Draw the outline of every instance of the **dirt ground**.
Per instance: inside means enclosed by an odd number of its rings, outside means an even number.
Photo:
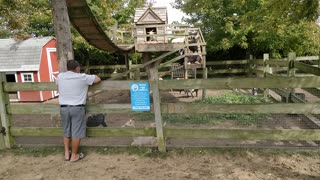
[[[138,180],[142,179],[155,180],[205,179],[239,179],[243,180],[252,179],[306,179],[320,179],[320,158],[319,153],[314,153],[317,155],[307,156],[302,153],[291,152],[282,154],[274,153],[258,153],[254,151],[240,149],[231,152],[209,153],[204,150],[193,153],[175,153],[171,150],[166,158],[154,157],[149,157],[125,153],[105,154],[98,153],[91,151],[87,151],[84,159],[78,162],[74,163],[67,162],[63,160],[63,154],[51,154],[47,156],[40,157],[36,157],[5,152],[0,152],[0,180],[8,179],[12,180],[21,179],[40,180],[55,179],[77,179],[94,180],[98,179],[117,180]],[[98,93],[90,98],[90,102],[101,104],[124,103],[130,103],[129,92],[121,91],[116,92]],[[51,127],[56,125],[50,120],[44,120],[43,115],[37,118],[31,117],[21,117],[17,116],[14,125],[19,126],[26,126]],[[199,96],[194,98],[187,97],[185,93],[179,93],[178,91],[170,92],[161,92],[161,98],[162,102],[191,102],[202,97],[199,91]],[[107,121],[109,127],[119,127],[132,117],[126,114],[109,114]],[[208,95],[220,95],[226,93],[225,89],[218,91],[207,91]],[[136,127],[148,126],[151,122],[136,122]],[[57,103],[57,99],[45,103]]]
[[[63,154],[54,154],[43,157],[34,157],[23,155],[15,155],[11,153],[0,153],[0,180],[16,180],[20,179],[25,180],[55,180],[74,179],[95,180],[99,179],[108,180],[138,180],[142,179],[153,180],[159,180],[210,179],[214,179],[267,180],[281,180],[286,179],[313,180],[320,179],[320,159],[319,155],[306,156],[296,153],[290,155],[280,154],[274,155],[266,153],[259,153],[247,151],[238,152],[214,153],[209,153],[200,151],[197,153],[176,154],[172,153],[166,158],[152,157],[148,157],[137,155],[130,155],[126,153],[114,154],[103,154],[92,152],[88,152],[85,158],[77,162],[73,163],[63,160]]]

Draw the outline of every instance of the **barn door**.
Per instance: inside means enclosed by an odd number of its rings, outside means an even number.
[[[59,66],[57,57],[56,48],[48,48],[47,50],[48,58],[49,62],[48,62],[50,78],[50,82],[55,82],[59,73]],[[58,96],[59,95],[58,91],[53,91],[54,96]]]

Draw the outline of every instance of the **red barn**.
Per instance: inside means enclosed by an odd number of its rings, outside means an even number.
[[[6,72],[7,82],[54,82],[56,77],[59,72],[58,68],[58,64],[56,50],[56,41],[54,37],[38,37],[34,38],[30,38],[26,40],[22,41],[16,41],[12,39],[0,39],[0,72]],[[19,91],[15,94],[10,94],[10,100],[15,99],[18,101],[26,102],[37,101],[45,101],[52,98],[56,97],[58,95],[56,91],[37,91],[31,92]]]

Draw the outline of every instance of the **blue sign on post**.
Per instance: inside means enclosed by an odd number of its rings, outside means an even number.
[[[150,101],[149,90],[149,86],[148,82],[139,82],[135,83],[130,83],[130,87],[131,101],[132,111],[150,111]]]

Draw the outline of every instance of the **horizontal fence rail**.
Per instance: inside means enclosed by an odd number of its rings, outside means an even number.
[[[241,114],[313,114],[317,117],[320,113],[320,103],[309,103],[300,99],[293,95],[290,89],[297,88],[301,88],[319,97],[320,77],[320,68],[297,61],[312,61],[319,60],[319,56],[311,56],[309,57],[298,57],[290,61],[286,58],[277,60],[273,59],[243,60],[235,60],[207,62],[209,66],[241,65],[245,69],[218,69],[208,70],[209,74],[226,73],[255,73],[262,77],[241,77],[201,79],[149,81],[151,88],[158,86],[160,90],[179,89],[249,89],[254,88],[269,89],[282,97],[289,97],[292,103],[271,103],[249,104],[211,104],[189,103],[160,103],[160,112],[164,114],[228,114],[232,113]],[[183,128],[173,128],[163,127],[164,138],[206,138],[220,140],[258,140],[289,141],[320,141],[320,129],[263,129],[247,129],[243,128],[239,129],[215,129],[210,127],[206,128],[193,129]],[[45,114],[54,115],[59,114],[59,104],[32,103],[6,103],[5,99],[9,92],[24,91],[48,91],[57,90],[56,83],[23,83],[1,82],[1,86],[3,107],[0,113],[6,113],[5,117],[10,117],[10,115],[38,115]],[[109,128],[87,128],[87,135],[90,137],[133,137],[148,136],[157,137],[157,128]],[[5,126],[11,137],[58,137],[62,136],[63,132],[62,128],[19,127]],[[134,114],[137,112],[132,112],[131,104],[87,104],[86,109],[89,113],[128,114]],[[145,82],[148,80],[126,81],[107,80],[92,86],[88,89],[91,92],[106,90],[107,91],[130,90],[130,83],[135,82]],[[274,74],[267,68],[276,67],[287,68],[288,74]],[[312,74],[313,76],[303,77],[299,77],[292,71],[293,69],[302,72]],[[95,66],[87,69],[122,68],[122,66],[116,66],[112,65],[103,67]],[[186,56],[181,56],[169,62],[164,63],[159,67],[170,67],[172,62]],[[137,68],[142,68],[151,63],[149,62],[144,64],[131,66]],[[260,65],[264,68],[256,69],[249,69],[251,65]],[[121,75],[117,74],[114,76],[122,76],[135,70],[128,70]],[[155,113],[151,103],[151,111],[148,113]],[[199,71],[198,75],[204,72]],[[10,142],[7,138],[6,143]],[[174,52],[170,52],[166,54],[171,54]]]
[[[176,80],[167,80],[159,81],[159,89],[169,89],[180,88],[190,89],[194,88],[219,89],[246,88],[253,88],[257,87],[264,88],[303,88],[320,87],[320,77],[315,76],[313,77],[276,77],[254,78],[222,78],[200,79]],[[19,91],[57,90],[57,86],[53,83],[4,83],[4,89],[6,92]],[[90,86],[90,91],[101,90],[129,90],[131,82],[146,82],[144,81],[104,81],[91,87]]]
[[[90,137],[130,137],[149,136],[156,136],[155,128],[87,128],[87,136]],[[52,137],[60,137],[63,133],[63,129],[61,128],[45,128],[27,127],[20,128],[16,127],[12,127],[10,130],[12,133],[12,135],[17,137],[22,136],[37,137],[41,136]]]
[[[266,114],[271,113],[278,114],[276,113],[299,114],[305,113],[314,114],[320,114],[320,104],[316,103],[302,104],[295,103],[281,104],[274,104],[276,103],[268,104],[201,104],[179,103],[161,103],[161,112],[164,113],[192,114],[209,113],[217,113],[226,114],[230,113],[249,114]],[[59,114],[59,105],[52,105],[48,104],[44,105],[28,105],[12,104],[7,106],[8,113],[13,114]],[[88,112],[93,114],[100,113],[118,114],[121,113],[133,113],[131,109],[131,104],[106,104],[102,105],[85,105]]]

